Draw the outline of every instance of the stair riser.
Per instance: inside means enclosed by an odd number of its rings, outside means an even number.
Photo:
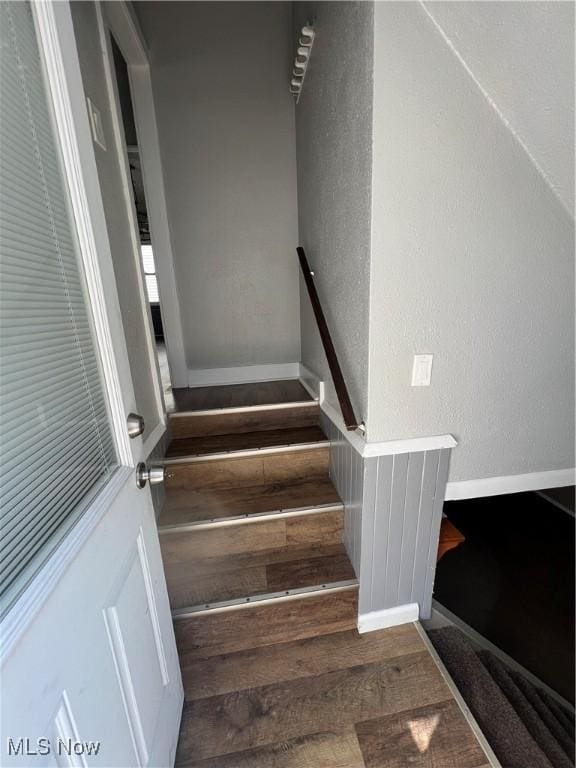
[[[349,589],[344,591],[258,605],[234,610],[210,613],[199,616],[176,620],[174,624],[177,644],[180,653],[189,652],[189,658],[204,658],[279,642],[288,642],[329,633],[355,629],[357,620],[357,589]]]
[[[234,457],[226,457],[201,461],[172,463],[168,465],[168,475],[166,479],[166,488],[188,489],[192,491],[245,487],[317,477],[327,477],[329,465],[329,446],[327,444],[314,448],[282,452],[261,453],[257,455]]]
[[[197,562],[202,559],[275,548],[310,545],[315,543],[327,545],[342,543],[342,537],[344,514],[341,510],[278,519],[221,526],[205,530],[163,533],[160,538],[162,553],[167,572],[172,564],[190,562]]]
[[[170,416],[170,428],[173,439],[192,437],[203,437],[228,434],[295,428],[319,425],[319,415],[320,411],[317,405],[312,406],[251,410],[205,414],[201,413],[175,416]]]

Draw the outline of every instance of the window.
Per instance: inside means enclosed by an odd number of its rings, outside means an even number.
[[[115,470],[117,461],[78,249],[43,70],[30,3],[3,1],[0,5],[1,106],[0,115],[0,442],[0,615],[4,615],[15,599]]]
[[[155,264],[153,255],[152,246],[146,244],[141,246],[145,278],[149,303],[159,303],[159,297],[156,272]]]

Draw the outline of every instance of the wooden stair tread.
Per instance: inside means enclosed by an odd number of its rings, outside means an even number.
[[[326,477],[312,480],[304,479],[265,485],[220,489],[186,490],[177,488],[167,489],[165,503],[159,519],[159,526],[168,525],[181,525],[189,523],[250,514],[258,514],[277,510],[301,508],[330,504],[340,504],[341,500],[330,479]]]
[[[232,611],[216,612],[174,621],[174,625],[177,644],[180,656],[186,652],[188,660],[213,657],[242,650],[318,636],[331,633],[356,629],[358,602],[357,588],[269,604],[255,604],[249,608]]]
[[[332,670],[349,668],[355,666],[423,651],[425,647],[420,636],[412,624],[404,624],[399,626],[360,635],[356,630],[341,632],[283,643],[252,648],[221,656],[204,659],[197,659],[194,653],[183,652],[180,659],[186,700],[197,700],[285,681],[316,676]]]
[[[175,439],[171,443],[166,454],[166,458],[175,458],[233,451],[249,450],[309,443],[326,442],[327,438],[319,426],[308,426],[289,429],[236,433],[224,435],[213,435],[202,437],[191,437]]]
[[[165,562],[168,590],[172,607],[176,609],[296,589],[356,579],[354,572],[343,545],[334,545],[298,548],[289,547],[194,560],[178,563]]]
[[[309,401],[313,399],[298,380],[283,380],[277,381],[190,388],[176,388],[172,390],[176,406],[175,411],[187,411],[204,410],[220,408],[245,407],[263,405]]]
[[[329,457],[330,443],[327,441],[310,446],[304,444],[298,448],[282,447],[274,451],[259,450],[244,452],[204,455],[193,458],[173,459],[169,466],[169,470],[165,485],[166,490],[177,489],[195,491],[210,489],[228,489],[325,478],[329,476]]]
[[[270,430],[277,430],[320,425],[320,408],[318,402],[310,400],[304,402],[226,409],[172,413],[169,417],[171,431],[173,439],[251,432]]]

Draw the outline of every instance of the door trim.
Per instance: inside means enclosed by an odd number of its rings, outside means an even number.
[[[166,332],[165,338],[168,362],[173,387],[188,387],[188,374],[179,299],[172,247],[156,116],[147,48],[138,22],[133,12],[123,0],[106,4],[105,11],[101,3],[96,3],[99,18],[105,18],[106,25],[113,35],[126,61],[128,68],[137,138],[140,153],[144,188],[150,225],[152,246],[155,260],[163,324]]]
[[[166,411],[154,336],[151,312],[146,290],[137,217],[133,195],[127,148],[121,114],[121,109],[116,78],[113,54],[111,44],[111,30],[105,18],[100,4],[96,4],[95,8],[103,58],[103,65],[110,106],[114,146],[110,150],[116,152],[128,220],[133,259],[138,288],[138,298],[142,311],[148,361],[151,371],[158,422],[166,429]],[[142,459],[148,458],[144,449]]]

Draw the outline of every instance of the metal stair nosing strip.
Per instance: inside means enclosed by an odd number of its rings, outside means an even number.
[[[280,403],[246,406],[227,407],[199,410],[189,410],[170,412],[168,415],[170,419],[203,417],[210,416],[233,414],[266,412],[267,411],[287,410],[299,408],[307,408],[316,407],[320,404],[318,399],[313,400],[297,401],[286,403]]]
[[[321,594],[334,593],[357,589],[358,585],[358,579],[351,579],[343,581],[334,582],[267,593],[257,594],[252,596],[221,601],[216,601],[172,610],[172,618],[176,621],[208,614],[248,608],[255,605],[263,605],[290,601],[291,600],[315,597]]]
[[[289,443],[276,446],[257,448],[232,450],[201,454],[193,454],[160,460],[156,463],[166,466],[182,464],[196,463],[215,460],[221,460],[227,458],[239,458],[286,453],[297,452],[322,448],[329,446],[329,439],[306,443]]]
[[[298,508],[282,508],[256,513],[247,513],[240,515],[217,518],[208,518],[204,520],[183,523],[165,524],[158,527],[159,534],[174,534],[184,532],[190,532],[222,527],[261,522],[272,520],[314,515],[329,512],[337,512],[345,510],[342,502],[306,506]]]

